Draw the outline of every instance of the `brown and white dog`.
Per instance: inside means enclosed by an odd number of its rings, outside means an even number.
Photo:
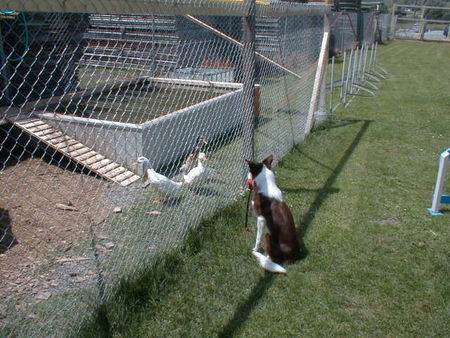
[[[247,183],[249,188],[255,191],[255,195],[252,204],[257,217],[257,229],[256,242],[252,252],[258,260],[259,264],[266,270],[277,273],[286,273],[287,271],[277,263],[292,263],[300,258],[300,245],[297,236],[293,217],[288,205],[284,202],[281,190],[277,187],[274,174],[270,169],[273,161],[273,155],[269,155],[263,162],[259,163],[251,161],[247,161],[249,168],[249,173]],[[267,256],[260,253],[263,237],[265,242],[265,249]]]

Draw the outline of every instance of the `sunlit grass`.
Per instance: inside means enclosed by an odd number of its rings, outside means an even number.
[[[213,217],[190,235],[185,245],[121,290],[113,301],[105,306],[106,315],[83,331],[83,335],[99,336],[104,333],[119,337],[229,337],[234,335],[246,337],[326,337],[330,336],[397,337],[444,337],[450,332],[448,317],[449,298],[449,211],[442,217],[430,217],[426,209],[430,206],[439,153],[449,147],[450,105],[448,80],[450,76],[450,45],[426,43],[405,42],[388,44],[380,49],[380,62],[390,73],[389,79],[381,82],[377,98],[357,98],[348,109],[337,111],[337,119],[324,124],[282,161],[275,170],[278,183],[294,213],[297,226],[303,230],[308,254],[304,260],[289,266],[287,276],[277,276],[266,273],[258,267],[250,252],[254,240],[253,215],[250,220],[251,232],[244,229],[245,203],[244,199]]]

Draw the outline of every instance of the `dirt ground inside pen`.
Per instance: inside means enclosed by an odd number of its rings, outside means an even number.
[[[0,172],[0,274],[1,278],[0,297],[0,322],[7,319],[8,313],[5,304],[13,303],[17,310],[37,302],[45,300],[58,293],[89,285],[95,281],[94,265],[87,256],[89,252],[91,224],[101,224],[112,210],[101,203],[103,195],[111,188],[111,184],[95,177],[65,169],[60,166],[51,164],[39,158],[29,158],[8,166]],[[76,210],[60,210],[56,204],[69,206]]]

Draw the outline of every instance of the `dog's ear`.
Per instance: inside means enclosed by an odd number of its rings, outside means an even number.
[[[256,166],[257,164],[256,162],[249,160],[245,159],[247,160],[245,160],[248,165],[250,168]]]
[[[272,154],[270,155],[265,159],[264,159],[262,163],[269,169],[271,169],[271,167],[273,160],[273,156]]]

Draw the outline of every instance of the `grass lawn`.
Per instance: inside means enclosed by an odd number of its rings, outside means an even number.
[[[336,112],[336,120],[325,124],[291,152],[275,169],[278,183],[293,209],[297,225],[303,230],[308,256],[296,264],[287,266],[288,275],[273,275],[260,270],[251,254],[255,236],[254,217],[250,220],[250,232],[244,229],[245,203],[244,199],[215,216],[192,234],[183,249],[164,259],[151,271],[144,273],[138,281],[125,287],[114,302],[105,306],[106,321],[103,316],[81,333],[86,336],[111,335],[117,337],[280,337],[366,336],[375,337],[445,337],[450,332],[449,241],[450,209],[441,217],[431,217],[425,208],[430,207],[439,153],[450,146],[450,44],[396,42],[379,48],[379,63],[390,72],[390,79],[381,82],[377,98],[356,98],[348,109]]]

